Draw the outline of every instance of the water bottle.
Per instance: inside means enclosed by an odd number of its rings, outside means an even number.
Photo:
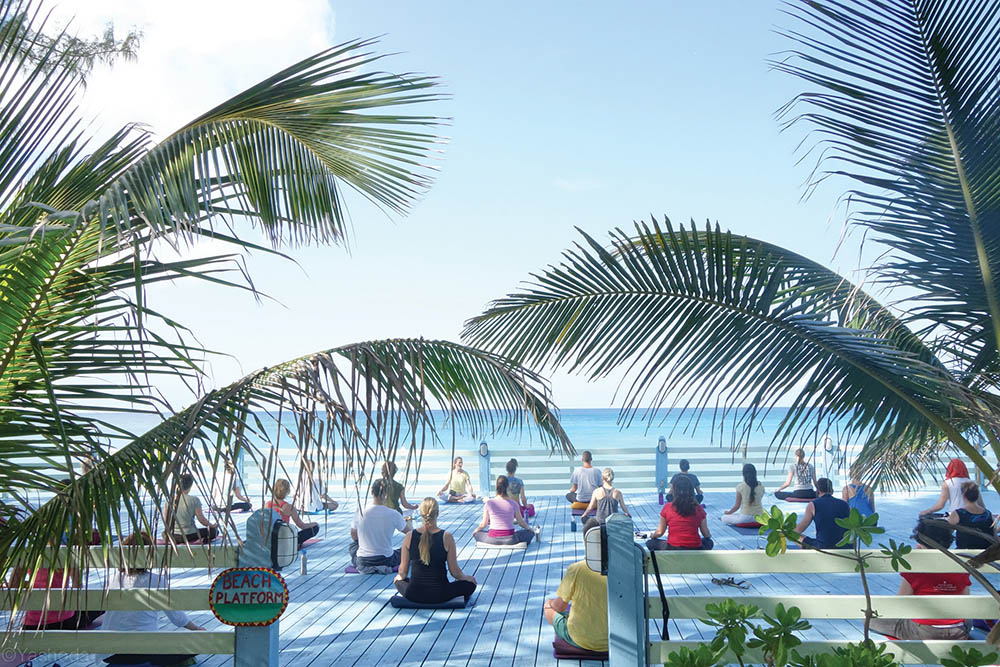
[[[300,575],[307,575],[307,553],[304,549],[300,555],[300,570],[299,568]]]

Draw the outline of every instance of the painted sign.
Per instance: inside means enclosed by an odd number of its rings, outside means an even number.
[[[282,577],[275,571],[265,568],[251,568],[245,567],[228,569],[220,573],[211,586],[209,593],[209,604],[213,613],[222,623],[233,626],[266,626],[275,622],[285,610],[289,597],[288,589]]]

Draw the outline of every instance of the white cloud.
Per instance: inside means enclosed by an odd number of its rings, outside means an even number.
[[[290,0],[277,4],[267,0],[135,0],[125,3],[115,0],[70,0],[57,6],[56,16],[61,22],[73,17],[73,25],[81,35],[99,34],[110,20],[122,36],[133,25],[145,33],[137,61],[94,71],[81,106],[85,118],[97,120],[96,131],[102,136],[129,122],[147,123],[160,138],[229,97],[290,64],[333,45],[333,11],[326,0]]]

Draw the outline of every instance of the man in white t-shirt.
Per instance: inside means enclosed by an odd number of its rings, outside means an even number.
[[[373,481],[371,488],[371,504],[355,514],[350,527],[352,542],[349,548],[353,565],[362,573],[387,573],[400,565],[400,549],[393,549],[392,538],[395,531],[405,533],[410,531],[411,527],[404,519],[400,513],[383,505],[387,486],[383,479]]]
[[[580,509],[585,510],[589,505],[593,492],[602,485],[601,471],[592,465],[592,452],[584,450],[581,455],[582,465],[574,470],[571,477],[571,490],[566,494],[566,498],[571,504],[572,509]]]

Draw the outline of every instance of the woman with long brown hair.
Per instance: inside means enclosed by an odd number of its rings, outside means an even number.
[[[394,583],[401,596],[413,602],[431,604],[441,603],[460,596],[468,602],[476,588],[477,582],[473,576],[465,574],[458,565],[456,544],[451,533],[440,528],[437,524],[439,509],[438,500],[427,496],[419,505],[419,511],[422,521],[421,527],[408,532],[403,541],[400,564]],[[455,578],[454,582],[448,580],[446,569]],[[410,572],[412,564],[412,577]]]

